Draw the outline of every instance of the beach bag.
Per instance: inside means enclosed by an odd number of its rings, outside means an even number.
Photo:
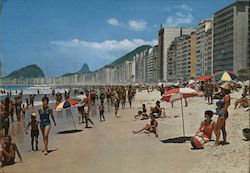
[[[203,149],[204,147],[205,141],[202,136],[199,136],[197,135],[192,138],[191,139],[191,144],[194,149]]]

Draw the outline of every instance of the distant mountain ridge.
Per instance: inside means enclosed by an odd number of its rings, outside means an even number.
[[[8,75],[4,77],[4,79],[25,78],[40,78],[45,77],[45,75],[42,69],[35,64],[32,64],[12,72]]]
[[[153,46],[147,45],[144,45],[140,46],[128,53],[112,62],[110,65],[113,66],[117,66],[122,64],[126,61],[128,61],[132,60],[135,55],[143,51],[152,47]]]
[[[84,63],[79,71],[74,73],[67,73],[61,76],[61,77],[65,77],[74,75],[81,74],[89,73],[90,71],[88,64]]]

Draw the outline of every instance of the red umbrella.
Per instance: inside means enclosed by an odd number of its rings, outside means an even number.
[[[182,120],[183,130],[183,136],[185,137],[184,119],[183,113],[183,109],[182,98],[192,97],[194,96],[198,96],[199,92],[191,88],[175,88],[167,91],[165,91],[165,92],[163,96],[162,95],[162,100],[168,102],[173,102],[180,99],[181,101]]]
[[[211,79],[209,80],[214,80],[214,78],[210,76],[200,76],[200,77],[196,79],[199,81],[205,81]]]

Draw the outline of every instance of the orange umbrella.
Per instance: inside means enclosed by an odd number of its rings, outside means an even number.
[[[200,76],[200,77],[196,79],[199,81],[205,81],[211,79],[209,80],[214,80],[214,78],[210,76]]]

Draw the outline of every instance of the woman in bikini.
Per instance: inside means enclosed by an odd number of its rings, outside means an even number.
[[[230,95],[231,91],[230,91],[232,87],[231,87],[230,83],[224,83],[221,87],[223,98],[220,102],[223,102],[223,113],[218,116],[216,128],[216,140],[214,146],[218,146],[220,143],[220,131],[222,131],[223,139],[223,143],[221,144],[227,144],[227,138],[226,140],[227,135],[226,130],[226,121],[229,115],[228,111],[228,107],[230,106],[231,99]]]
[[[39,109],[40,121],[40,126],[43,137],[44,143],[44,149],[43,151],[46,156],[48,153],[48,143],[50,128],[51,125],[50,120],[50,115],[53,121],[55,126],[56,126],[56,123],[54,118],[53,111],[48,105],[49,101],[48,97],[43,97],[42,100],[42,104],[43,104],[42,108]]]

